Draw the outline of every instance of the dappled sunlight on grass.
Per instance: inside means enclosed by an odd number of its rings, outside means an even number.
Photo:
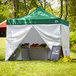
[[[4,61],[5,59],[5,48],[0,48],[0,61]]]
[[[52,76],[50,75],[55,76],[67,76],[65,75],[71,76],[75,76],[76,74],[75,75],[76,64],[75,66],[76,63],[70,62],[64,63],[49,61],[5,61],[7,62],[3,61],[1,62],[0,63],[1,63],[0,66],[0,76],[6,76],[4,75],[9,76],[14,76],[12,75],[17,76],[36,76],[34,75],[39,76]]]
[[[71,50],[70,53],[71,51],[70,55],[72,59],[76,59],[76,50]]]
[[[5,48],[6,46],[6,38],[0,37],[0,48]]]
[[[66,62],[66,63],[54,61],[4,61],[5,55],[5,48],[1,48],[0,51],[0,76],[52,76],[50,75],[55,76],[67,76],[65,75],[72,76],[76,76],[75,69],[76,71],[76,60],[74,60],[71,62]],[[76,53],[72,52],[74,50],[71,50],[71,57],[75,59],[76,57],[75,53],[76,55]]]
[[[65,62],[51,61],[4,61],[5,59],[5,48],[0,48],[0,76],[76,76],[76,60],[74,60],[71,62]],[[76,49],[72,49],[70,55],[72,59],[76,59]],[[2,47],[5,45],[0,46]]]

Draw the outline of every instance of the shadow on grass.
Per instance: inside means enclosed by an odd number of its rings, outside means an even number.
[[[25,62],[34,63],[32,62],[36,63],[40,63],[38,62],[43,63],[56,63],[54,64],[58,63],[61,64],[59,63],[63,64],[61,63],[67,63],[65,62],[54,61],[48,60],[45,61],[41,60],[30,60],[28,61],[6,61],[9,62]],[[76,59],[72,59],[72,62],[66,62],[69,63],[76,63]],[[0,59],[0,62],[6,62],[4,58],[2,59]]]
[[[5,59],[5,48],[0,48],[0,61],[4,61]]]
[[[76,53],[76,50],[71,50],[72,53]]]
[[[72,63],[76,63],[76,59],[72,59]]]
[[[0,61],[5,61],[5,59],[3,58],[1,58]]]

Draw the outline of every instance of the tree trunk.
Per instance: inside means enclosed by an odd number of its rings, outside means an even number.
[[[29,5],[29,8],[26,7],[26,2],[27,4],[26,0],[23,0],[25,4],[25,8],[24,11],[26,16],[29,12],[31,7],[31,5],[33,0],[29,0],[31,1]]]
[[[67,20],[68,13],[68,9],[67,0],[66,1],[66,13],[65,20]]]
[[[14,12],[12,12],[12,18],[16,18],[16,13]]]
[[[61,0],[61,11],[60,18],[62,18],[63,12],[63,0]]]
[[[16,8],[15,10],[16,7],[15,0],[13,0],[13,9],[12,14],[12,18],[16,18]]]
[[[44,0],[44,11],[46,8],[46,0]]]
[[[26,4],[26,0],[24,0],[25,6],[25,10],[24,8],[25,15],[27,15],[27,11]]]

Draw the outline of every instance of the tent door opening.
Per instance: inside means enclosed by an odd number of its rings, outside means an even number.
[[[47,45],[46,44],[45,42],[41,37],[34,27],[32,27],[25,38],[23,40],[19,45],[15,51],[12,55],[9,60],[46,60],[50,59],[51,55],[50,57],[51,54],[51,51]],[[47,47],[39,46],[41,45],[45,44],[43,45],[45,46]]]

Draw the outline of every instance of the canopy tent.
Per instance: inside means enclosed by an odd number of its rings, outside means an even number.
[[[6,19],[4,22],[0,23],[0,31],[6,31]]]
[[[47,53],[46,56],[47,56],[46,59],[50,59],[51,51],[53,46],[62,46],[63,52],[64,57],[66,55],[70,55],[69,48],[69,25],[68,21],[64,20],[50,14],[41,8],[39,6],[38,8],[28,15],[18,18],[12,19],[8,19],[7,22],[7,29],[6,44],[6,54],[5,58],[6,62],[7,60],[11,60],[9,59],[13,57],[10,56],[15,55],[17,55],[17,51],[19,46],[20,45],[25,43],[29,43],[29,46],[33,44],[34,43],[43,44],[41,43],[46,43],[48,48],[50,49],[48,53],[47,50],[45,53]],[[41,58],[43,56],[44,52],[43,52],[40,50],[39,52],[38,50],[37,53],[34,53],[35,51],[34,52],[31,51],[29,51],[33,53],[33,55],[37,54],[36,55],[36,56],[41,54]],[[20,54],[19,57],[16,58],[20,59],[21,55],[22,54],[18,53]],[[16,54],[13,53],[15,53],[16,51]],[[31,47],[30,49],[31,50]]]
[[[0,24],[0,37],[5,37],[6,35],[6,20],[1,23]]]

